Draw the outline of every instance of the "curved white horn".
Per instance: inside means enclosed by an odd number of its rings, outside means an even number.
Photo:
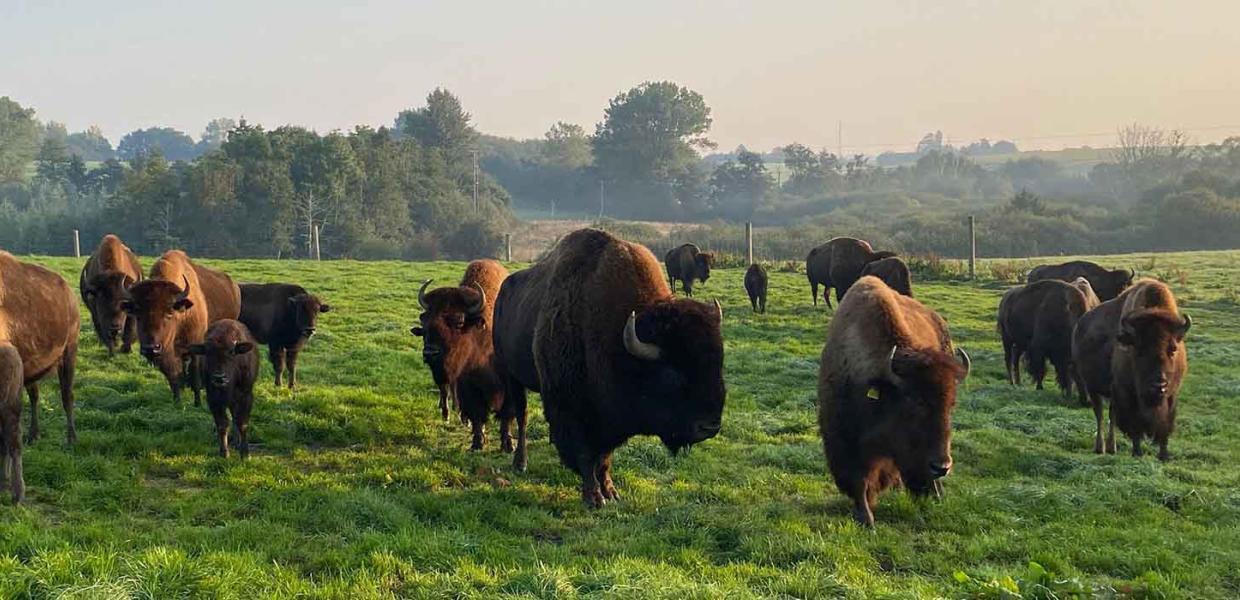
[[[971,369],[971,359],[965,350],[960,347],[956,347],[955,352],[963,368],[963,373],[959,379],[962,381],[967,378]]]
[[[639,339],[635,330],[635,312],[631,312],[624,329],[623,338],[625,348],[629,353],[638,358],[645,360],[656,360],[660,358],[661,352],[660,348],[655,344],[644,342]]]
[[[721,304],[716,298],[714,301],[714,305],[716,309],[720,322],[722,322],[723,318],[723,312]]]

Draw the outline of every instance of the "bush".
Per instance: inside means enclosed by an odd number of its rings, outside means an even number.
[[[361,260],[396,260],[401,258],[404,254],[399,243],[393,241],[374,238],[366,238],[357,244],[354,253],[354,258]]]
[[[502,246],[503,240],[502,234],[494,224],[486,221],[467,221],[461,225],[443,240],[443,249],[449,257],[462,260],[470,260],[480,258],[494,258],[498,256]]]

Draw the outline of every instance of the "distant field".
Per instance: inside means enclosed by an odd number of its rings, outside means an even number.
[[[45,437],[25,452],[29,503],[16,509],[0,501],[0,598],[100,597],[171,598],[603,597],[648,598],[999,597],[1017,587],[1029,598],[1071,597],[1074,591],[1103,596],[1235,598],[1240,591],[1240,251],[1104,258],[1168,278],[1195,321],[1188,342],[1191,365],[1169,463],[1129,457],[1125,441],[1115,456],[1094,456],[1092,412],[1051,392],[1006,385],[993,316],[1003,283],[915,283],[918,299],[940,310],[975,363],[955,413],[954,470],[943,501],[918,504],[900,491],[882,497],[873,532],[857,527],[827,474],[815,420],[815,381],[829,309],[812,307],[803,274],[773,272],[769,315],[752,315],[741,288],[742,270],[720,270],[700,290],[700,299],[720,298],[724,305],[728,399],[722,434],[679,457],[670,457],[655,440],[638,438],[617,452],[615,468],[623,500],[593,513],[581,507],[575,478],[555,457],[537,399],[532,402],[529,473],[514,474],[492,438],[484,452],[467,453],[467,428],[439,422],[435,391],[408,329],[418,313],[414,299],[421,279],[458,280],[462,263],[207,261],[244,281],[296,281],[334,304],[302,359],[302,388],[296,394],[274,389],[265,363],[253,421],[254,456],[247,461],[217,459],[207,410],[172,405],[165,382],[135,355],[109,359],[84,324],[78,383],[78,445],[68,450],[53,380],[43,385]],[[76,282],[79,259],[37,258]]]

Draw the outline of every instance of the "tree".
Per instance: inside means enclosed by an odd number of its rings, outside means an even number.
[[[836,189],[841,185],[840,158],[824,150],[816,153],[811,149],[799,143],[794,143],[782,148],[785,166],[791,174],[783,186],[788,192],[807,197]]]
[[[742,149],[738,153],[735,161],[729,160],[719,165],[712,174],[710,182],[712,205],[721,217],[734,220],[749,220],[758,206],[762,204],[775,184],[766,168],[760,155]]]
[[[541,161],[547,165],[569,169],[578,169],[583,168],[591,164],[593,158],[589,139],[580,125],[562,122],[556,123],[546,132],[541,154]]]
[[[189,161],[197,157],[198,153],[192,138],[184,133],[173,128],[161,127],[152,127],[147,129],[133,131],[122,138],[117,149],[118,156],[124,160],[133,160],[139,157],[146,156],[158,151],[163,158],[170,161]]]
[[[400,111],[395,123],[395,130],[401,134],[417,140],[423,146],[441,150],[450,164],[470,159],[475,147],[477,134],[470,122],[471,115],[465,112],[459,99],[449,91],[441,88],[437,88],[427,96],[425,107]]]
[[[104,161],[115,157],[115,152],[109,140],[102,134],[102,130],[96,125],[91,125],[86,131],[73,133],[67,136],[66,145],[70,154],[79,157],[85,161]]]
[[[237,124],[233,119],[227,118],[217,118],[209,122],[206,126],[197,145],[198,152],[201,154],[219,148],[227,139],[228,132],[235,128]]]
[[[0,97],[0,183],[21,181],[25,179],[27,167],[39,151],[39,138],[40,128],[33,109],[24,108],[19,104],[8,97]]]
[[[36,157],[36,172],[39,177],[51,183],[62,184],[68,181],[69,166],[70,160],[64,141],[64,137],[52,135],[45,138]]]

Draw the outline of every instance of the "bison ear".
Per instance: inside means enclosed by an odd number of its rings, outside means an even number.
[[[174,309],[180,312],[183,312],[194,306],[193,301],[188,298],[183,298],[176,300],[173,305]]]
[[[423,328],[419,326],[415,326],[410,329],[410,333],[415,336],[423,337],[425,332]]]
[[[1131,325],[1131,324],[1125,321],[1121,323],[1115,340],[1120,344],[1126,346],[1133,346],[1136,342],[1135,331]]]
[[[922,361],[915,351],[907,349],[901,349],[897,346],[893,346],[890,352],[888,361],[890,371],[898,381],[909,378],[915,375],[922,366]]]
[[[1175,332],[1176,336],[1179,340],[1183,340],[1192,325],[1192,319],[1186,312],[1182,318],[1182,323],[1176,328]]]
[[[327,304],[321,304],[319,308],[319,312],[322,313],[331,312],[332,308],[331,305]]]
[[[240,355],[245,354],[253,350],[255,344],[245,341],[234,343],[233,350],[234,354]]]
[[[193,344],[189,346],[189,350],[191,354],[198,355],[203,355],[206,353],[206,349],[205,344],[197,343],[199,344]]]

